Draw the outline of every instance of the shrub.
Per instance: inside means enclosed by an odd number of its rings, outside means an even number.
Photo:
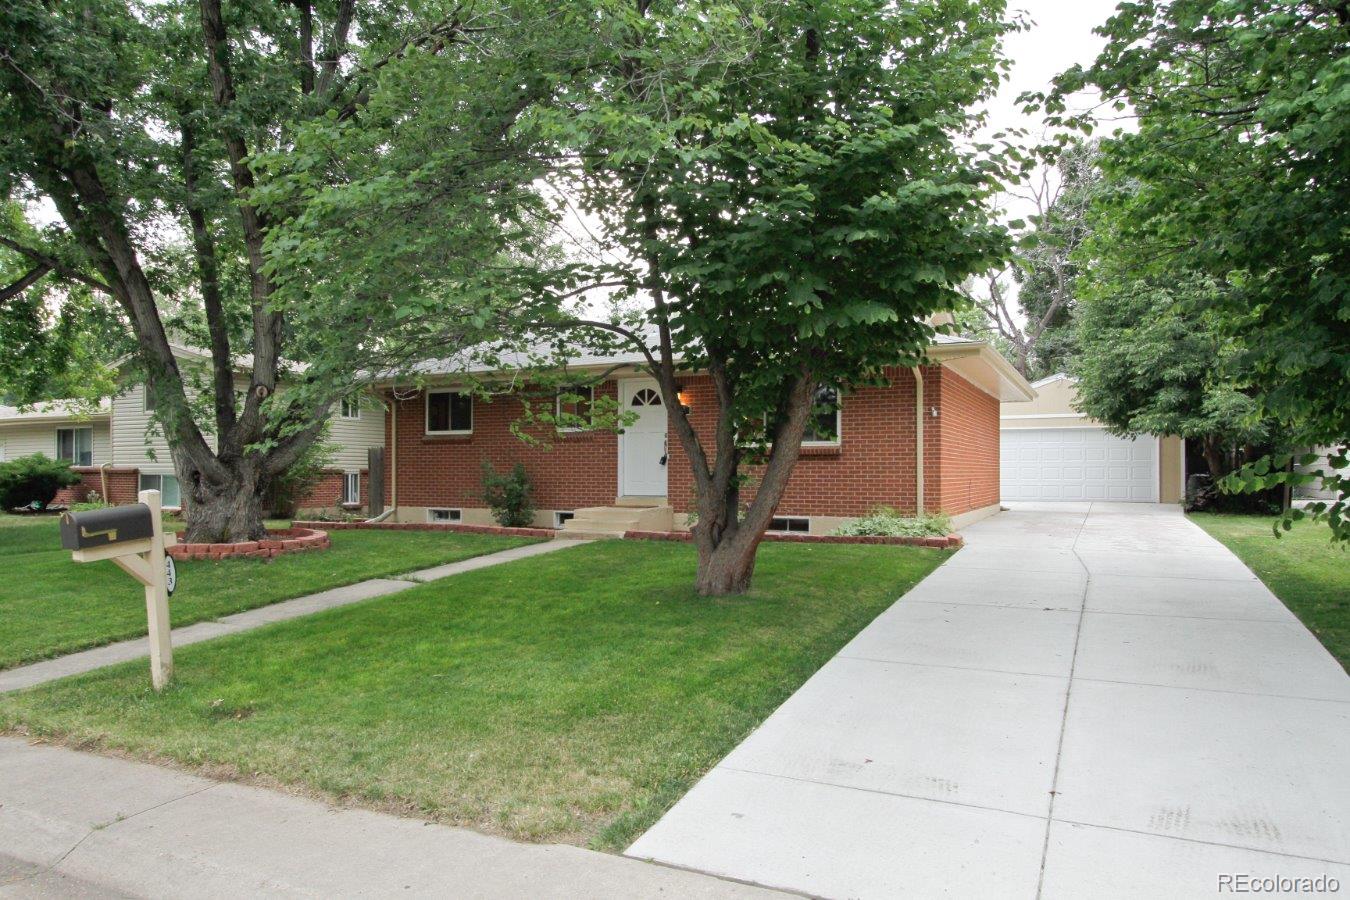
[[[508,474],[498,474],[487,459],[482,465],[483,498],[491,510],[494,518],[500,525],[508,527],[528,527],[533,521],[532,485],[522,463],[516,463]]]
[[[69,462],[52,460],[40,453],[0,464],[0,509],[10,509],[28,506],[45,509],[62,488],[80,483],[81,477],[72,471]]]
[[[944,536],[952,533],[950,517],[942,513],[905,516],[893,508],[884,505],[872,508],[866,516],[844,525],[833,531],[835,535],[858,536],[921,537],[926,536]]]

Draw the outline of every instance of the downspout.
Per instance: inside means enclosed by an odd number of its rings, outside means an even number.
[[[921,367],[917,366],[912,369],[916,385],[915,399],[916,407],[916,516],[922,516],[925,512],[924,440],[925,418],[924,380]]]
[[[391,433],[390,450],[391,463],[390,504],[390,512],[396,511],[398,505],[397,490],[397,448],[398,444],[397,423],[397,409],[398,399],[396,393],[391,389],[390,396]]]
[[[108,491],[108,481],[107,470],[112,464],[110,461],[100,465],[100,478],[103,502],[107,505],[112,505]]]

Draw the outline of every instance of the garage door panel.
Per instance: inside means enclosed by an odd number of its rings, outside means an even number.
[[[1155,438],[1125,439],[1111,435],[1103,429],[1083,428],[1059,429],[1009,429],[1002,432],[1001,457],[1002,496],[1006,500],[1086,500],[1155,502],[1157,498],[1157,463],[1158,443]]]

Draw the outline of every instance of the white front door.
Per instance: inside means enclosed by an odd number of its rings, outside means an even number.
[[[619,444],[620,494],[626,496],[647,496],[664,497],[667,492],[667,412],[655,379],[628,379],[620,382],[620,401],[624,412],[635,414],[635,420],[630,424],[624,425]]]

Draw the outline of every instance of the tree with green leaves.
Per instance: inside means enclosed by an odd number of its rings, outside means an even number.
[[[973,310],[981,315],[976,325],[998,336],[1000,349],[1023,376],[1031,380],[1068,370],[1078,351],[1075,322],[1078,269],[1076,253],[1090,234],[1088,212],[1102,185],[1095,143],[1077,139],[1059,153],[1053,166],[1045,167],[1012,191],[1012,196],[1035,209],[1017,241],[1012,262],[1006,268],[986,273],[979,283],[968,286],[964,292]]]
[[[1013,27],[998,2],[849,0],[671,3],[638,0],[617,6],[599,32],[608,63],[573,93],[556,125],[560,142],[578,149],[578,203],[601,222],[602,235],[634,262],[626,282],[642,303],[636,325],[601,321],[589,327],[617,334],[640,350],[667,398],[677,397],[681,370],[706,370],[719,407],[715,427],[701,434],[679,403],[668,404],[669,423],[692,468],[696,508],[697,588],[706,595],[738,593],[749,588],[759,543],[783,494],[822,388],[846,388],[878,381],[884,367],[918,365],[934,333],[925,318],[958,303],[958,286],[972,273],[987,269],[1006,252],[1006,233],[991,220],[990,201],[1005,173],[1000,163],[970,148],[978,103],[994,91],[1002,70],[1000,39]],[[583,322],[560,314],[557,325],[575,328]],[[747,472],[757,475],[752,497]]]
[[[1213,322],[1236,343],[1227,364],[1263,414],[1276,420],[1288,445],[1350,445],[1350,248],[1350,6],[1345,0],[1143,0],[1125,4],[1099,30],[1108,43],[1092,66],[1074,68],[1058,79],[1056,92],[1043,100],[1052,123],[1091,127],[1091,116],[1066,115],[1066,96],[1093,87],[1113,109],[1134,113],[1139,130],[1119,133],[1102,142],[1102,164],[1110,179],[1135,183],[1130,202],[1118,206],[1116,254],[1118,266],[1153,284],[1180,283],[1200,272],[1216,285],[1208,295]],[[1228,483],[1255,489],[1298,478],[1283,471],[1287,458],[1256,462]],[[1340,499],[1317,510],[1341,539],[1350,539],[1345,479],[1331,470],[1325,473]]]
[[[470,286],[492,274],[488,263],[508,263],[521,231],[500,226],[533,196],[518,189],[538,175],[527,148],[510,138],[511,125],[552,82],[537,74],[560,35],[574,35],[544,2],[399,3],[338,0],[147,2],[140,0],[13,1],[0,19],[0,183],[9,202],[29,211],[54,208],[59,223],[30,221],[0,229],[0,246],[28,267],[4,289],[16,296],[43,279],[110,298],[129,330],[183,487],[190,541],[243,540],[263,535],[261,502],[270,484],[305,454],[321,432],[332,404],[351,390],[361,366],[379,356],[380,340],[358,315],[335,315],[316,327],[300,315],[336,289],[314,249],[313,229],[335,219],[324,186],[343,179],[339,159],[322,151],[326,136],[401,148],[399,128],[417,132],[421,108],[435,108],[436,162],[458,174],[429,184],[415,165],[387,184],[366,183],[369,199],[420,188],[421,228],[432,224],[455,232],[454,251],[420,263],[439,271],[451,261]],[[171,349],[170,335],[198,334],[213,362],[200,409]],[[463,301],[445,292],[436,295],[443,307],[473,306],[479,294],[469,289]],[[384,284],[405,274],[392,267]]]
[[[1076,315],[1080,349],[1071,371],[1078,377],[1077,393],[1080,409],[1122,435],[1166,434],[1180,436],[1198,446],[1215,481],[1227,475],[1254,448],[1267,448],[1278,433],[1263,416],[1248,387],[1230,376],[1238,347],[1217,325],[1212,307],[1213,280],[1196,276],[1184,282],[1159,283],[1150,279],[1110,278],[1090,269]]]

